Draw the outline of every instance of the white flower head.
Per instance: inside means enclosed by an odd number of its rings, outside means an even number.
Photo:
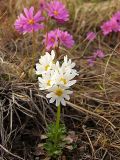
[[[40,59],[39,58],[39,63],[36,64],[36,74],[39,75],[46,73],[50,70],[51,70],[54,64],[55,53],[52,49],[51,53],[50,55],[47,51],[46,53],[43,57],[42,55]]]
[[[72,62],[70,58],[69,61],[67,56],[68,55],[64,56],[64,61],[62,65],[62,69],[63,67],[65,70],[69,70],[74,68],[75,67],[75,63]]]
[[[70,98],[70,96],[68,96],[74,92],[71,91],[66,89],[62,86],[56,86],[52,87],[49,91],[51,92],[47,94],[46,97],[49,98],[50,98],[50,103],[56,102],[56,106],[60,105],[60,103],[65,106],[66,104],[65,100],[69,100]]]
[[[63,72],[62,68],[59,68],[59,69],[55,71],[54,76],[53,76],[55,81],[57,85],[63,85],[63,86],[68,88],[69,87],[76,83],[76,82],[77,81],[72,79],[75,78],[76,74],[75,72],[71,72],[69,69],[67,72]]]
[[[75,74],[78,75],[77,71],[74,69],[75,65],[76,64],[72,62],[70,58],[69,60],[67,56],[68,55],[64,56],[64,62],[62,64],[61,68],[63,71],[63,72],[67,73],[65,72],[70,72]]]
[[[50,71],[46,74],[43,74],[42,77],[38,77],[39,85],[40,90],[46,90],[52,87],[54,83],[55,83],[52,75],[54,74],[54,71]]]

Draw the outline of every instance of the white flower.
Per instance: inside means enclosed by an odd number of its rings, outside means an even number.
[[[53,77],[57,85],[63,85],[65,87],[69,87],[76,83],[76,82],[77,81],[72,79],[77,75],[73,72],[73,74],[70,70],[66,72],[66,73],[62,71],[63,70],[59,68],[57,72],[56,70]]]
[[[42,55],[40,59],[39,58],[39,63],[36,64],[36,74],[39,75],[46,73],[52,68],[54,64],[55,53],[52,49],[51,53],[50,55],[47,51],[46,53],[43,57]]]
[[[46,74],[43,74],[42,77],[38,77],[39,85],[40,90],[46,90],[52,87],[54,83],[55,83],[52,75],[54,75],[54,71],[50,71]]]
[[[56,101],[56,106],[60,105],[60,103],[65,106],[66,104],[65,100],[69,100],[70,98],[70,96],[68,96],[74,92],[71,91],[66,89],[62,86],[55,86],[51,88],[50,89],[49,91],[51,92],[47,94],[46,97],[51,99],[50,100],[49,102],[52,103]]]
[[[72,62],[70,58],[69,61],[67,56],[68,55],[64,56],[64,62],[62,66],[63,66],[63,65],[68,67],[72,69],[73,68],[75,67],[75,63]]]
[[[70,58],[69,61],[67,56],[68,55],[64,56],[64,61],[61,67],[62,68],[66,69],[64,70],[69,70],[70,68],[70,70],[74,68],[75,67],[75,63],[72,63]]]
[[[62,64],[61,69],[62,69],[64,73],[68,72],[68,71],[77,75],[78,75],[77,71],[74,69],[75,65],[76,64],[72,62],[70,58],[69,60],[67,56],[68,55],[64,56],[64,62]]]
[[[50,103],[51,103],[55,102],[57,107],[61,103],[62,105],[66,105],[66,104],[65,100],[69,100],[70,98],[70,96],[68,95],[72,94],[72,90],[71,92],[69,89],[72,85],[76,83],[76,80],[74,80],[75,76],[78,75],[77,71],[74,69],[75,65],[75,63],[71,63],[73,62],[65,56],[62,64],[61,66],[58,60],[56,63],[53,63],[55,57],[55,53],[53,50],[50,55],[47,51],[44,57],[43,55],[40,59],[38,64],[36,64],[36,70],[37,68],[36,74],[41,75],[41,77],[38,77],[39,85],[40,90],[47,90],[48,92],[49,93],[45,96],[50,99]]]

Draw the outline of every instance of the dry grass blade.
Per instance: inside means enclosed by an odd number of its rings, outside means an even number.
[[[2,149],[9,154],[14,157],[21,160],[26,160],[22,158],[17,155],[16,155],[12,153],[0,144],[0,148]]]
[[[70,102],[67,102],[68,105],[79,111],[92,115],[100,119],[102,119],[106,121],[109,125],[115,129],[116,128],[109,120],[102,116],[98,114],[93,112],[81,107]]]

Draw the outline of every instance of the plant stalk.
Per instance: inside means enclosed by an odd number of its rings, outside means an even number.
[[[60,123],[60,119],[61,107],[59,104],[57,108],[57,112],[56,125],[56,130],[60,129],[59,128]]]
[[[60,124],[60,118],[61,108],[60,103],[57,108],[57,112],[56,123],[56,130],[55,141],[55,145],[57,145],[58,133],[59,128]]]
[[[35,43],[36,39],[36,36],[34,31],[33,30],[32,39],[32,50],[33,48],[32,57],[32,67],[30,68],[34,69],[35,60],[36,56],[36,41]]]

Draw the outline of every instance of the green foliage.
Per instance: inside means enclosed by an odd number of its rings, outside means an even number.
[[[62,150],[65,146],[66,142],[65,143],[64,139],[66,132],[66,130],[65,125],[61,124],[60,125],[58,129],[56,129],[56,124],[54,123],[48,126],[47,138],[48,137],[46,142],[44,146],[44,147],[47,152],[48,156],[55,158],[61,155],[62,154]]]

